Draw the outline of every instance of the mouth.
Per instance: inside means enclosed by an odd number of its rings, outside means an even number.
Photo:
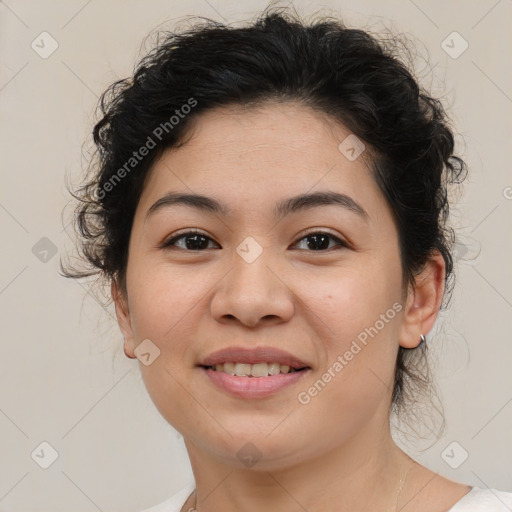
[[[251,349],[240,347],[231,347],[214,353],[204,359],[198,366],[204,373],[210,382],[214,384],[217,389],[239,398],[262,398],[267,397],[299,381],[306,374],[312,370],[311,366],[289,353],[272,347],[258,347]]]

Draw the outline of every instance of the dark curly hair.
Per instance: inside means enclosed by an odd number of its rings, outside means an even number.
[[[414,278],[435,250],[440,252],[446,264],[445,302],[451,293],[453,273],[451,250],[454,236],[448,225],[448,185],[462,182],[467,167],[462,159],[454,155],[454,138],[442,104],[422,89],[399,55],[404,47],[399,37],[380,41],[365,30],[347,28],[340,20],[327,17],[308,25],[284,9],[266,9],[249,27],[232,27],[202,18],[197,24],[179,33],[160,32],[157,44],[137,65],[134,76],[114,83],[101,95],[100,104],[102,117],[92,131],[98,152],[85,182],[73,195],[79,201],[75,218],[80,239],[79,252],[90,265],[87,269],[62,268],[64,276],[77,278],[98,274],[107,280],[116,280],[124,290],[130,236],[134,215],[146,178],[154,162],[166,148],[177,147],[183,143],[193,120],[209,109],[232,104],[251,106],[270,100],[300,102],[343,124],[370,149],[372,172],[393,213],[398,231],[404,286],[414,283]],[[416,349],[399,348],[392,405],[404,407],[406,398],[415,399],[414,389],[424,388],[429,381],[428,368],[421,364],[426,348],[424,342]],[[142,147],[152,147],[143,158],[133,159]]]

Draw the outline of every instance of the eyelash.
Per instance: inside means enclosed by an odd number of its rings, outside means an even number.
[[[337,242],[338,242],[337,246],[326,249],[317,250],[317,251],[312,250],[308,251],[306,248],[306,252],[327,252],[337,247],[340,248],[349,248],[349,244],[332,234],[328,232],[324,231],[312,231],[300,237],[294,245],[303,240],[314,235],[325,235]],[[198,230],[190,230],[180,234],[164,242],[159,248],[166,249],[171,248],[175,242],[183,238],[186,238],[193,235],[200,235],[209,240],[213,241],[209,236]],[[181,248],[183,251],[190,252],[203,252],[207,249],[199,250],[192,250]]]

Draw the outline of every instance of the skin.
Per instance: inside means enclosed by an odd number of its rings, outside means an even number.
[[[434,325],[444,292],[444,261],[439,253],[433,255],[413,286],[403,286],[397,231],[388,205],[368,168],[369,151],[350,162],[337,147],[351,132],[307,107],[292,103],[267,103],[251,109],[230,106],[212,110],[198,117],[184,146],[166,151],[153,167],[136,210],[130,242],[125,289],[113,282],[112,289],[119,324],[125,338],[125,353],[130,358],[141,341],[149,338],[161,352],[152,364],[139,366],[149,395],[164,418],[183,435],[194,473],[197,488],[182,510],[195,506],[198,511],[272,510],[303,511],[393,511],[446,511],[471,488],[449,481],[414,462],[393,443],[389,427],[389,410],[398,347],[414,348]],[[249,400],[233,397],[216,388],[195,365],[212,352],[232,345],[253,346],[269,345],[286,350],[307,362],[311,369],[300,381],[270,397]],[[396,303],[403,307],[307,406],[298,402],[297,394],[310,388],[361,333]],[[275,204],[293,195],[323,190],[347,194],[367,212],[366,219],[343,207],[327,205],[291,214],[276,222],[272,215]],[[148,214],[149,207],[170,191],[209,195],[228,205],[232,212],[225,216],[176,205]],[[173,247],[162,248],[161,243],[187,231],[195,227],[211,240],[203,251],[187,250],[184,238]],[[248,235],[256,239],[264,251],[253,263],[247,263],[235,250]],[[345,248],[332,238],[326,251],[308,248],[306,234],[326,232],[349,244]],[[246,443],[254,444],[262,458],[249,468],[236,455]]]

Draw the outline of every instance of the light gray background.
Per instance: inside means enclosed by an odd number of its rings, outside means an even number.
[[[61,215],[69,199],[64,185],[66,176],[76,182],[82,170],[89,146],[84,147],[94,122],[93,111],[100,93],[114,80],[130,75],[145,36],[155,27],[170,28],[183,15],[202,15],[230,22],[247,19],[267,5],[262,1],[193,0],[188,2],[99,0],[48,1],[0,0],[0,139],[1,177],[0,200],[1,251],[0,276],[0,376],[0,511],[136,511],[165,499],[186,483],[191,473],[181,438],[159,415],[147,395],[139,375],[138,362],[124,358],[120,335],[111,315],[88,291],[89,284],[66,280],[58,275],[58,258],[71,248],[69,214]],[[348,0],[327,2],[293,2],[305,15],[325,6],[352,25],[388,26],[413,35],[424,44],[436,77],[432,79],[425,64],[418,60],[418,75],[444,97],[459,133],[459,149],[471,167],[464,194],[453,212],[453,221],[459,228],[458,257],[458,282],[449,311],[435,324],[440,336],[432,345],[438,360],[436,373],[448,427],[439,442],[414,442],[404,447],[414,457],[445,476],[477,486],[512,490],[512,401],[511,342],[512,274],[510,265],[512,212],[511,139],[512,81],[510,63],[512,4],[511,0],[426,0],[365,1]],[[451,58],[440,45],[455,30],[470,46],[459,58]],[[41,52],[50,49],[49,38],[41,42],[45,30],[58,42],[58,49],[45,60],[30,47],[33,40]],[[58,458],[47,470],[38,466],[51,452],[38,446],[45,440],[58,452]],[[470,457],[455,470],[440,455],[454,441],[460,444],[448,449],[452,464],[467,451]],[[41,239],[47,236],[58,252],[44,252],[50,243]],[[454,53],[463,42],[447,39]]]

